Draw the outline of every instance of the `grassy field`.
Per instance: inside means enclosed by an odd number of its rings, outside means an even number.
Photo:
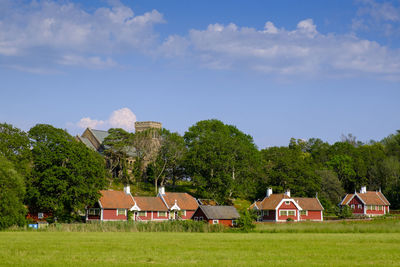
[[[103,233],[89,232],[0,232],[0,265],[24,266],[41,265],[57,265],[61,266],[82,265],[107,265],[172,266],[263,266],[267,265],[280,266],[292,265],[297,266],[359,266],[372,265],[383,266],[400,265],[400,234],[396,233],[337,234],[315,233],[277,233],[273,234],[259,233],[152,233],[126,232],[107,232]]]

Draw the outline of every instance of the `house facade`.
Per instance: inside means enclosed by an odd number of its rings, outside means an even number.
[[[268,188],[266,197],[260,201],[255,201],[250,207],[250,209],[255,210],[258,215],[258,221],[272,221],[276,222],[297,221],[304,221],[308,220],[317,221],[323,221],[323,208],[318,198],[307,198],[291,197],[289,190],[282,194],[273,194],[272,188]]]
[[[124,191],[104,190],[100,191],[101,195],[102,195],[98,202],[92,207],[87,208],[86,215],[86,220],[89,221],[97,220],[102,221],[122,221],[126,220],[143,221],[154,221],[177,220],[186,220],[191,218],[198,206],[196,199],[186,193],[172,193],[166,192],[164,187],[160,188],[158,196],[154,197],[136,196],[131,196],[129,186],[125,186]],[[131,218],[128,218],[128,211],[132,212]]]
[[[235,207],[231,206],[218,206],[200,205],[197,209],[192,215],[191,219],[195,221],[205,221],[211,224],[219,224],[231,227],[235,226],[237,220],[240,216]]]
[[[367,216],[371,217],[374,216],[381,216],[386,214],[390,212],[389,208],[390,204],[386,198],[381,191],[368,191],[364,185],[358,194],[356,191],[354,194],[347,194],[339,205],[343,207],[344,206],[349,206],[351,209],[354,215]]]

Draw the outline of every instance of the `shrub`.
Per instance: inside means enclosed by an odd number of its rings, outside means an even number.
[[[345,219],[343,218],[348,218],[352,217],[352,211],[350,207],[346,205],[345,206],[341,206],[343,207],[337,209],[337,216],[340,218]]]
[[[245,210],[240,212],[240,216],[237,222],[237,227],[243,231],[247,232],[255,228],[255,225],[252,223],[256,220],[257,216],[253,211]]]

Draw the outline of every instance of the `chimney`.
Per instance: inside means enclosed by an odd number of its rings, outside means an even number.
[[[272,188],[268,188],[267,190],[266,197],[268,197],[272,195],[273,193]]]
[[[124,188],[124,193],[126,194],[130,194],[130,185],[125,185]]]
[[[288,195],[286,196],[291,197],[289,188],[287,191],[286,189],[285,195]]]
[[[164,186],[160,186],[159,190],[159,194],[161,195],[165,195],[165,187]]]
[[[367,186],[362,186],[360,192],[362,194],[367,192],[366,187]]]

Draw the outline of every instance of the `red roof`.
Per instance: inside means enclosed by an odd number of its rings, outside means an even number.
[[[185,210],[195,210],[198,208],[198,204],[195,198],[190,195],[191,194],[185,193],[174,193],[168,192],[162,195],[170,209],[175,204],[175,200],[180,209]]]
[[[126,193],[122,191],[106,190],[101,190],[100,192],[102,196],[100,197],[99,201],[102,208],[107,209],[115,209],[119,208],[130,209],[134,204],[134,202],[131,195]]]
[[[365,193],[356,193],[356,194],[365,204],[366,205],[390,205],[390,204],[383,194],[381,192],[375,191],[368,191]],[[346,205],[352,199],[355,194],[347,194],[343,200],[342,203],[342,205]]]
[[[293,199],[296,201],[303,210],[310,210],[314,211],[323,210],[323,208],[321,204],[317,198],[298,198],[294,197]]]
[[[168,211],[168,209],[161,199],[160,197],[134,197],[134,201],[135,201],[140,210],[145,211]]]
[[[284,194],[273,194],[268,197],[265,197],[259,204],[257,203],[258,208],[261,210],[272,210],[276,209],[278,204],[280,203],[282,199],[290,199],[290,197]]]
[[[268,197],[266,197],[261,201],[257,201],[253,203],[250,207],[255,209],[256,205],[259,210],[275,210],[280,202],[284,199],[290,199],[295,201],[302,209],[307,210],[323,210],[322,206],[317,198],[305,198],[289,197],[288,195],[282,194],[273,194]]]

